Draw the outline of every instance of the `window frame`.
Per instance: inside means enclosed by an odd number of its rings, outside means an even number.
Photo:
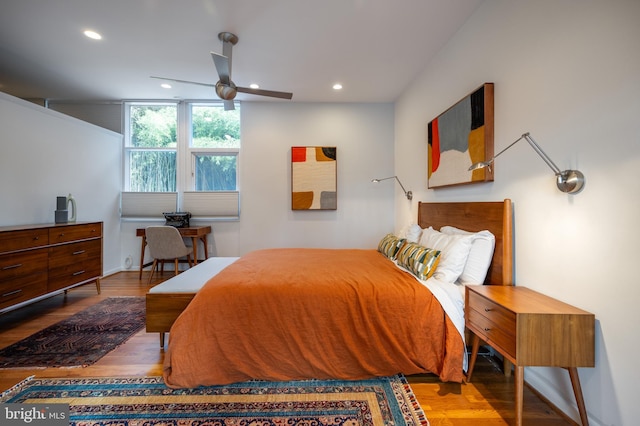
[[[151,101],[137,100],[124,102],[123,133],[123,185],[122,192],[127,194],[126,201],[130,203],[136,200],[135,192],[130,192],[131,182],[130,153],[134,151],[176,151],[176,185],[177,201],[175,211],[182,211],[184,193],[189,192],[191,199],[198,198],[198,193],[202,193],[202,201],[210,202],[218,197],[225,200],[228,205],[229,195],[237,201],[237,209],[225,209],[224,218],[239,219],[240,168],[241,134],[239,147],[228,148],[224,147],[192,147],[192,106],[196,105],[200,106],[207,105],[223,107],[223,102],[198,100],[198,101],[181,100]],[[175,105],[177,109],[177,144],[176,148],[164,147],[134,147],[131,143],[131,106],[152,106]],[[228,190],[196,191],[196,155],[227,155],[235,157],[235,175],[236,189],[232,191]],[[217,209],[213,208],[210,214],[200,212],[199,218],[206,218],[215,219],[220,218]],[[141,199],[150,192],[139,192]],[[150,215],[156,216],[157,212],[149,212]],[[237,102],[235,108],[240,109]],[[121,207],[121,212],[127,210]]]

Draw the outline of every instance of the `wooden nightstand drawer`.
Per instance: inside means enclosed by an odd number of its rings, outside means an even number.
[[[506,309],[500,305],[489,300],[473,292],[469,292],[467,303],[470,310],[473,310],[480,314],[499,327],[503,329],[504,332],[512,336],[515,336],[516,324],[516,314]]]
[[[469,310],[468,314],[467,325],[470,329],[490,345],[494,346],[501,351],[505,352],[510,356],[515,359],[516,353],[515,320],[510,329],[502,327],[489,319],[488,317],[483,315],[475,310]]]

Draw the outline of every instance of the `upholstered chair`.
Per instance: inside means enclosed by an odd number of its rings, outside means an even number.
[[[191,256],[194,248],[186,246],[182,237],[177,229],[171,226],[152,226],[146,228],[145,233],[146,242],[151,256],[154,260],[149,278],[149,284],[160,260],[163,272],[164,268],[164,262],[167,260],[174,260],[175,276],[180,272],[178,266],[180,258],[186,257],[190,268],[192,265],[192,260]]]

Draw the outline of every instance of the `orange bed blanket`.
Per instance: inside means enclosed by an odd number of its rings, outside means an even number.
[[[305,379],[339,379],[352,380],[397,374],[435,373],[444,381],[462,382],[463,340],[437,300],[427,288],[375,250],[347,249],[270,249],[251,252],[224,269],[206,283],[171,327],[168,347],[164,361],[164,378],[167,385],[175,388],[225,384],[254,379],[277,381]]]

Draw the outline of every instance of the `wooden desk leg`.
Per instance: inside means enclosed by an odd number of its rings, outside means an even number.
[[[208,259],[208,247],[207,240],[207,236],[206,234],[202,236],[202,238],[204,249],[204,258],[205,260]]]
[[[142,239],[140,263],[139,272],[139,280],[143,279],[142,278],[142,274],[144,263],[144,258],[146,243],[146,237],[142,235],[141,239]]]
[[[196,236],[197,237],[192,237],[192,242],[194,261],[194,265],[198,264],[197,263],[198,258],[197,255],[197,249],[198,237]]]
[[[586,408],[584,401],[577,369],[576,367],[569,367],[567,369],[569,373],[571,381],[579,412],[581,420],[582,426],[588,426],[589,423]]]
[[[474,368],[480,344],[480,338],[475,334],[473,334],[472,345],[472,350],[468,368],[467,376],[466,380],[468,383],[471,382],[472,373]]]
[[[523,418],[523,395],[524,373],[524,367],[516,365],[514,369],[515,371],[515,387],[516,385],[515,394],[515,398],[516,426],[521,426]]]

